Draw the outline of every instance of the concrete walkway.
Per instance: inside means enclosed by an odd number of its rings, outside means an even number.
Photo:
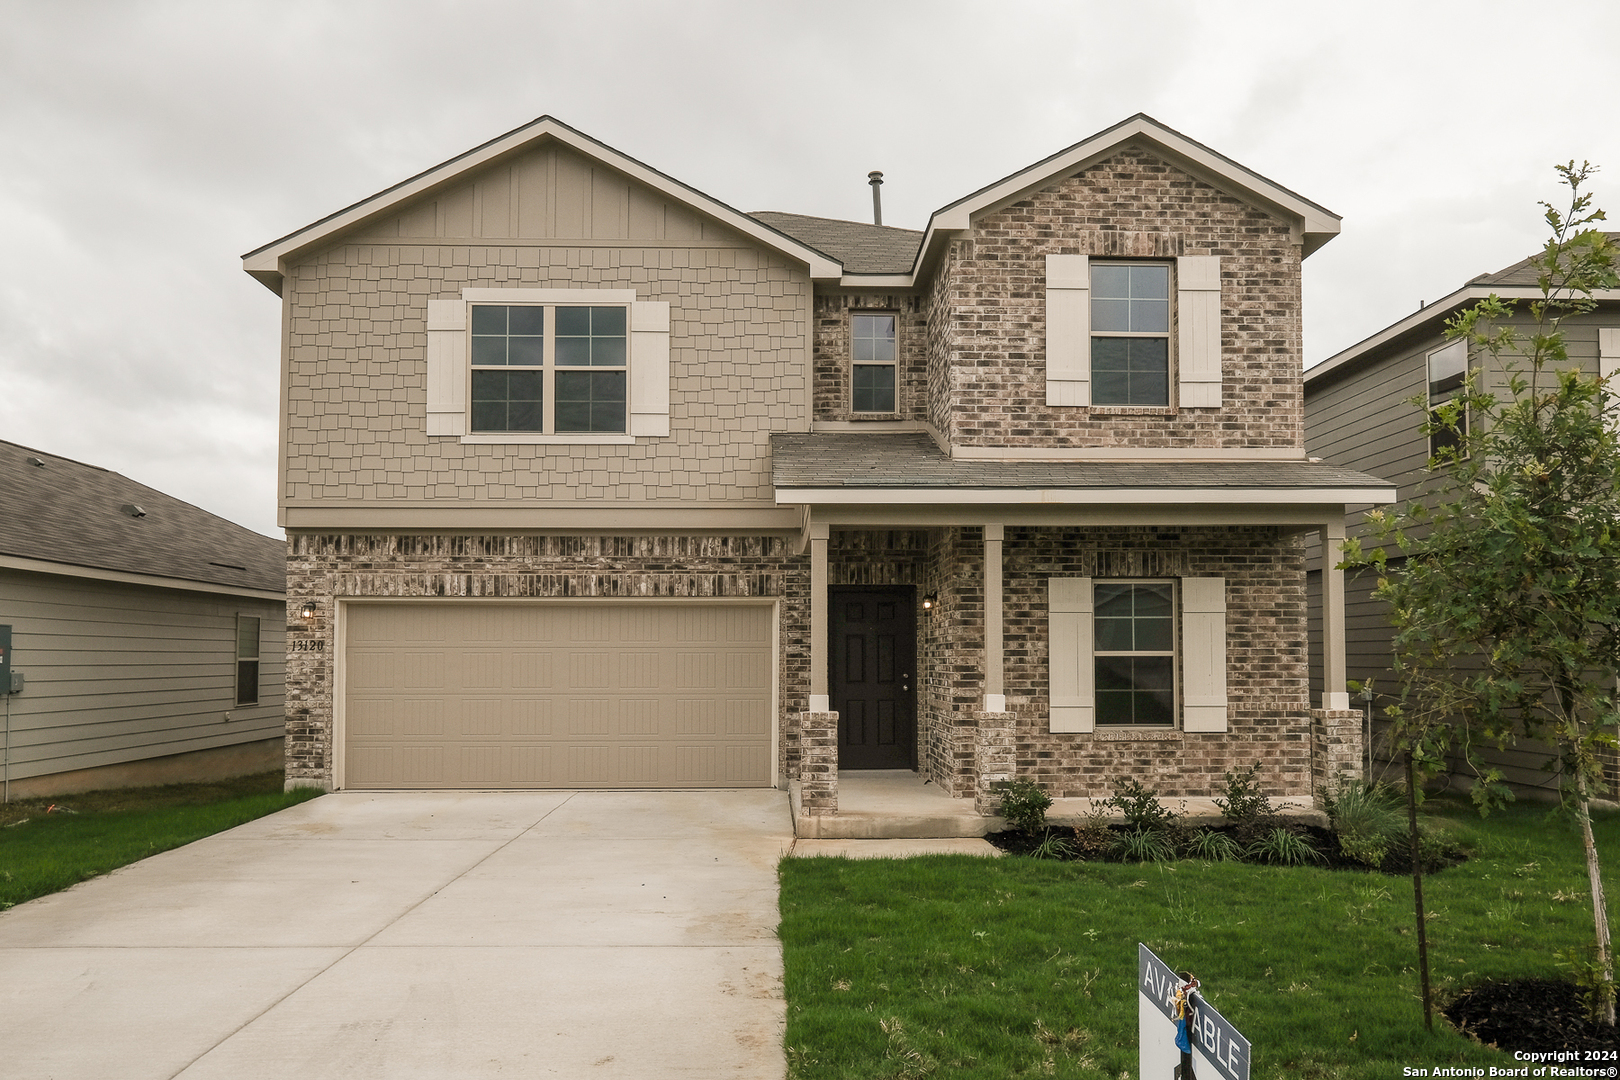
[[[0,1074],[11,1080],[336,1078],[607,1077],[781,1078],[785,1072],[775,864],[794,839],[784,791],[684,792],[338,793],[159,856],[0,914]]]

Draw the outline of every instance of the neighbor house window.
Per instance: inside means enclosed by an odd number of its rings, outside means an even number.
[[[1091,405],[1163,406],[1169,404],[1170,267],[1166,264],[1092,262],[1090,268]]]
[[[852,317],[852,375],[851,406],[854,413],[892,413],[896,411],[897,366],[896,316],[883,314],[857,314]]]
[[[1461,390],[1466,379],[1468,367],[1467,342],[1459,340],[1427,354],[1429,415],[1430,423],[1441,424],[1437,409],[1455,398]],[[1430,432],[1430,455],[1434,456],[1444,449],[1460,447],[1467,434],[1467,412],[1463,409],[1457,417],[1455,430],[1444,426],[1437,426]]]
[[[259,699],[260,650],[260,618],[238,615],[236,623],[236,705],[255,705]]]
[[[1169,582],[1127,582],[1107,581],[1094,584],[1094,643],[1096,724],[1103,725],[1168,726],[1175,722],[1175,618],[1174,585]]]
[[[473,433],[624,433],[627,426],[627,310],[624,306],[474,305],[471,311],[471,429]]]

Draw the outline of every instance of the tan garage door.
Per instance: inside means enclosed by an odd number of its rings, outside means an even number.
[[[768,786],[770,779],[772,617],[768,606],[671,603],[443,603],[347,604],[343,784],[351,788],[599,788]]]

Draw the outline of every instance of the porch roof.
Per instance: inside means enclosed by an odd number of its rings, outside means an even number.
[[[1181,460],[1025,460],[952,458],[925,433],[831,433],[779,433],[771,436],[773,483],[778,504],[879,502],[1116,503],[1385,503],[1394,499],[1395,485],[1370,475],[1320,461],[1301,459],[1263,460],[1242,459],[1198,460],[1195,447]]]

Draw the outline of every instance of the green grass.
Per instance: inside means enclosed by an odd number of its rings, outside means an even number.
[[[279,771],[213,783],[109,790],[0,804],[0,910],[51,893],[157,853],[183,845],[306,800],[321,793],[313,788],[282,792],[283,774]]]
[[[1254,1045],[1252,1077],[1387,1079],[1410,1067],[1517,1064],[1455,1033],[1439,1015],[1433,1035],[1424,1032],[1419,1004],[1410,879],[1343,871],[1187,861],[1162,866],[936,856],[905,860],[785,859],[780,866],[789,1074],[796,1078],[1012,1077],[1029,1076],[1135,1078],[1137,1071],[1137,941],[1203,980],[1205,995]],[[1482,977],[1561,976],[1552,959],[1556,949],[1592,940],[1591,912],[1578,833],[1541,807],[1516,807],[1481,821],[1465,806],[1430,803],[1430,822],[1452,831],[1474,855],[1468,863],[1425,878],[1433,981],[1441,1000]],[[1609,897],[1620,877],[1620,814],[1606,813],[1595,820]]]

